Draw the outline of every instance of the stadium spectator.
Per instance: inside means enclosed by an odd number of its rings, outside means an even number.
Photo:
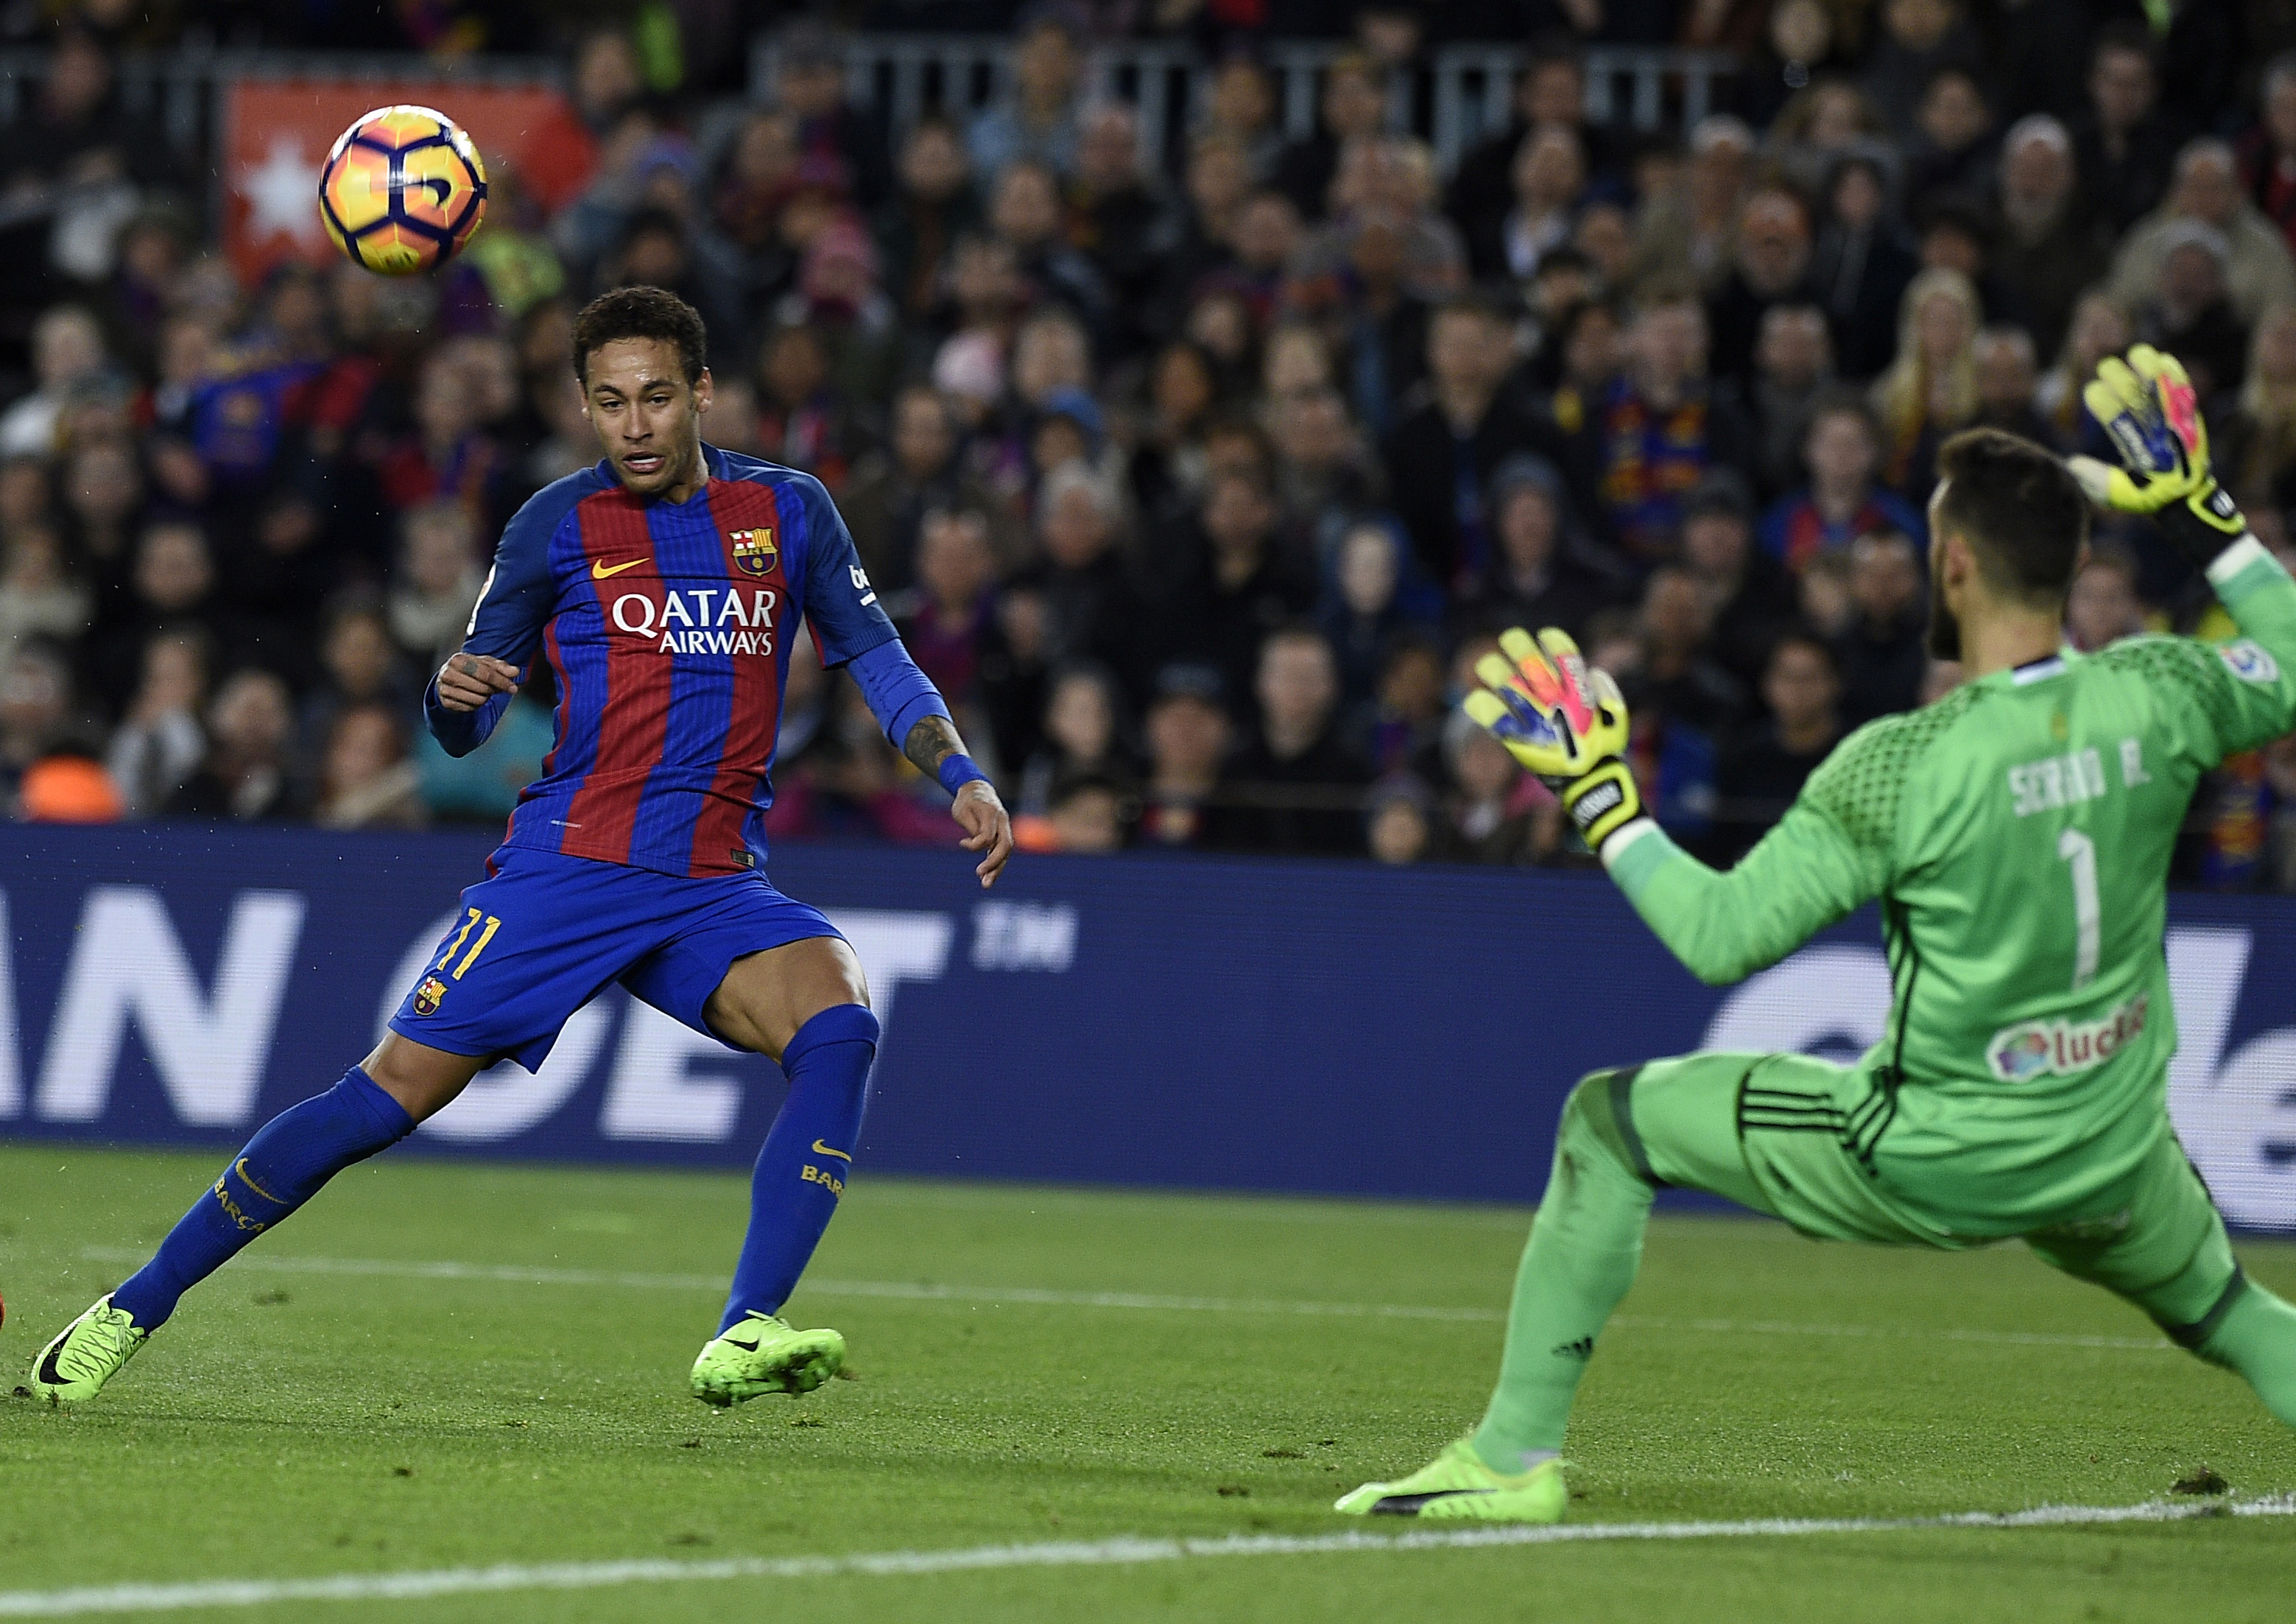
[[[1980,331],[1972,350],[1980,406],[1973,421],[1977,426],[1997,428],[2044,445],[2050,443],[2050,430],[2035,407],[2038,378],[2033,340],[2021,326],[1995,325]]]
[[[2123,350],[2132,339],[2128,314],[2102,287],[2084,294],[2075,306],[2063,348],[2036,390],[2036,405],[2060,449],[2079,449],[2092,431],[2102,433],[2088,417],[2081,399],[2082,390],[2103,356]]]
[[[1458,594],[1460,611],[1479,627],[1556,626],[1577,636],[1593,613],[1623,596],[1625,568],[1579,535],[1562,478],[1551,462],[1525,452],[1508,458],[1493,475],[1488,500],[1495,532],[1494,556],[1481,575]]]
[[[27,771],[67,737],[73,720],[74,695],[70,664],[57,646],[37,641],[20,644],[0,669],[0,795],[12,800]]]
[[[1373,860],[1391,866],[1403,866],[1426,860],[1433,854],[1434,836],[1431,794],[1423,781],[1409,774],[1399,774],[1380,781],[1370,792],[1367,816],[1367,847]]]
[[[321,678],[305,698],[298,718],[298,750],[307,775],[324,757],[336,718],[348,709],[371,705],[401,716],[418,710],[420,685],[410,679],[381,604],[362,593],[335,605],[327,617],[320,645]]]
[[[2161,269],[2155,295],[2136,309],[2135,325],[2139,338],[2177,357],[2185,365],[2202,400],[2209,400],[2221,391],[2237,392],[2244,376],[2250,333],[2228,299],[2229,248],[2223,234],[2200,221],[2178,221],[2162,239]]]
[[[1752,172],[1757,139],[1742,120],[1718,113],[1702,120],[1692,134],[1688,170],[1678,185],[1646,201],[1638,222],[1635,267],[1635,282],[1686,279],[1702,291],[1719,284],[1729,269],[1732,237]]]
[[[1392,525],[1374,518],[1351,524],[1341,537],[1322,594],[1316,619],[1339,662],[1341,713],[1351,713],[1371,701],[1376,690],[1382,657],[1397,636],[1416,623],[1404,600],[1403,579],[1408,548]]]
[[[1046,816],[1052,849],[1067,853],[1103,854],[1119,850],[1127,842],[1126,816],[1129,801],[1124,787],[1102,775],[1087,774],[1062,780]]]
[[[1044,611],[1043,658],[1049,668],[1088,660],[1115,671],[1128,693],[1141,681],[1148,609],[1116,546],[1118,518],[1115,497],[1105,479],[1080,465],[1069,464],[1048,474],[1039,498],[1039,537],[1046,563],[1041,585]]]
[[[1646,563],[1672,556],[1678,541],[1681,496],[1711,467],[1747,470],[1753,450],[1745,414],[1733,389],[1706,376],[1707,331],[1703,307],[1685,291],[1669,291],[1652,297],[1639,311],[1627,338],[1627,370],[1611,385],[1578,433],[1578,463],[1589,469],[1609,529],[1631,559]]]
[[[1840,687],[1833,651],[1824,639],[1805,630],[1787,630],[1771,644],[1759,689],[1768,716],[1730,743],[1720,758],[1716,775],[1715,834],[1709,847],[1710,861],[1731,864],[1781,818],[1811,774],[1831,751],[1842,732],[1838,709]]]
[[[994,661],[1001,636],[996,618],[996,563],[987,516],[976,507],[937,507],[927,512],[920,527],[914,590],[888,596],[896,623],[912,656],[946,699],[962,728],[969,725],[980,703],[983,664]],[[993,730],[983,724],[971,729],[993,738]]]
[[[936,117],[920,120],[904,139],[898,160],[898,191],[876,211],[872,224],[881,250],[884,283],[903,321],[920,328],[931,322],[944,297],[943,278],[957,240],[978,226],[979,217],[964,143],[954,126]],[[769,226],[777,201],[769,191],[758,204]]]
[[[2095,278],[2109,242],[2096,224],[2079,209],[2072,140],[2062,123],[2045,114],[2033,114],[2013,125],[2004,140],[1991,234],[1993,243],[1992,269],[2038,353],[2053,355],[2062,342],[2076,300]]]
[[[1524,775],[1503,744],[1463,713],[1455,713],[1445,726],[1443,742],[1448,783],[1436,829],[1432,855],[1444,860],[1483,865],[1527,865],[1549,861],[1561,847],[1562,830],[1559,801]]]
[[[1908,144],[1906,191],[1917,203],[1944,199],[1968,205],[1988,196],[1993,189],[1996,153],[1993,115],[1975,75],[1964,66],[1948,66],[1938,71],[1923,92],[1916,117],[1917,134]]]
[[[1268,182],[1289,197],[1303,220],[1321,220],[1329,209],[1331,189],[1343,150],[1351,144],[1373,138],[1382,128],[1387,101],[1377,69],[1366,55],[1351,51],[1334,60],[1325,70],[1319,102],[1319,127],[1314,133],[1285,145],[1277,154]],[[1454,217],[1471,217],[1475,210],[1454,203]]]
[[[1223,685],[1218,671],[1206,665],[1172,664],[1160,670],[1144,727],[1148,756],[1137,832],[1141,844],[1168,849],[1199,845],[1205,832],[1208,808],[1217,790],[1232,732],[1232,722],[1222,702]]]
[[[207,754],[207,740],[199,719],[207,704],[208,643],[196,629],[159,633],[144,648],[140,682],[108,747],[105,767],[128,813],[148,815],[162,808]]]
[[[308,803],[295,782],[291,748],[295,729],[291,693],[281,678],[260,669],[245,669],[225,681],[207,713],[209,749],[204,761],[163,804],[167,816],[214,821],[261,822],[299,820],[308,813]]]
[[[1732,267],[1720,287],[1705,301],[1710,337],[1710,369],[1742,387],[1753,375],[1756,350],[1766,315],[1778,305],[1805,305],[1812,296],[1810,231],[1801,201],[1784,189],[1765,189],[1750,195],[1739,218]]]
[[[1816,304],[1774,304],[1765,311],[1754,354],[1755,372],[1745,400],[1754,429],[1754,472],[1759,489],[1774,497],[1800,483],[1803,445],[1811,413],[1833,381],[1831,338],[1823,312]]]
[[[1889,210],[1890,176],[1886,149],[1867,144],[1849,148],[1832,167],[1825,185],[1826,218],[1814,251],[1810,279],[1830,324],[1837,369],[1847,380],[1864,381],[1883,370],[1895,352],[1899,307],[1905,289],[1919,268],[1914,253],[1901,240],[1901,226]]]
[[[1907,287],[1901,302],[1897,357],[1872,388],[1871,398],[1882,437],[1882,480],[1913,501],[1925,501],[1932,482],[1935,451],[1944,439],[1972,420],[1979,407],[1972,348],[1982,318],[1977,293],[1969,277],[1959,270],[1939,267],[1923,270]]]
[[[1254,676],[1266,670],[1261,644],[1270,633],[1312,611],[1316,596],[1315,578],[1303,562],[1278,545],[1277,510],[1259,474],[1231,469],[1212,474],[1196,523],[1186,574],[1164,606],[1165,647],[1158,652],[1207,660],[1219,670],[1231,694],[1255,694],[1266,687]],[[1326,661],[1333,658],[1327,644],[1323,650]]]
[[[2068,643],[2085,652],[2093,652],[2125,637],[2141,635],[2149,629],[2144,605],[2139,594],[2140,568],[2135,556],[2121,545],[2108,544],[2096,547],[2074,579],[2066,604],[2065,625]]]
[[[2231,411],[2220,411],[2211,419],[2212,452],[2226,484],[2249,504],[2262,509],[2285,508],[2296,496],[2296,306],[2268,310],[2255,330],[2246,376]]]
[[[777,41],[775,98],[778,110],[793,122],[793,142],[800,160],[834,166],[839,191],[862,209],[872,209],[884,201],[891,191],[891,167],[884,132],[877,116],[848,102],[846,65],[837,36],[819,25],[800,21],[783,29]]]
[[[2158,82],[2152,38],[2142,24],[2118,20],[2098,29],[2089,70],[2089,109],[2075,127],[2075,152],[2085,212],[2116,239],[2155,206],[2168,187],[2175,151],[2174,135],[2157,109]]]
[[[1139,114],[1131,107],[1119,103],[1102,103],[1086,111],[1081,127],[1077,168],[1065,194],[1064,234],[1070,247],[1087,257],[1116,304],[1111,328],[1116,354],[1131,356],[1148,347],[1153,340],[1152,301],[1164,274],[1164,261],[1179,229],[1173,206],[1160,186],[1152,185],[1141,147]]]
[[[83,390],[101,381],[109,367],[102,331],[93,314],[78,306],[56,306],[43,313],[32,328],[31,347],[37,388],[16,399],[0,416],[0,457],[28,455],[47,457],[61,448],[60,435],[65,412]]]
[[[2177,153],[2171,185],[2161,206],[2136,222],[2121,241],[2113,261],[2110,288],[2126,308],[2136,308],[2161,296],[2169,261],[2174,250],[2194,241],[2195,226],[2220,234],[2225,290],[2243,324],[2252,324],[2272,303],[2296,302],[2296,263],[2285,237],[2241,192],[2236,156],[2226,143],[2211,137],[2194,140]]]
[[[1472,272],[1480,279],[1528,282],[1535,275],[1543,257],[1570,243],[1587,182],[1587,162],[1575,128],[1549,126],[1533,129],[1523,136],[1511,168],[1511,199],[1505,208],[1468,217],[1464,223]]]
[[[1885,0],[1878,9],[1882,28],[1863,84],[1887,127],[1901,141],[1915,134],[1923,94],[1941,73],[1956,69],[1973,73],[1981,59],[1979,41],[1956,0]]]
[[[1136,782],[1137,772],[1124,746],[1124,699],[1113,673],[1102,667],[1080,662],[1062,668],[1053,674],[1045,716],[1043,745],[1022,765],[1018,799],[1019,810],[1034,815],[1050,814],[1064,784],[1082,777],[1128,787]]]
[[[1912,539],[1903,532],[1887,529],[1861,536],[1850,545],[1848,591],[1850,615],[1848,627],[1836,640],[1836,666],[1841,677],[1842,709],[1849,726],[1856,726],[1876,717],[1914,708],[1920,701],[1928,665],[1925,640],[1926,616],[1920,556]]]
[[[998,177],[1011,163],[1025,159],[1036,160],[1063,175],[1073,169],[1078,136],[1078,123],[1082,44],[1066,12],[1056,6],[1037,6],[1019,29],[1012,59],[1011,93],[976,116],[966,130],[966,146],[974,171],[986,177]]]
[[[428,823],[418,769],[408,758],[400,709],[374,703],[354,703],[335,713],[328,730],[322,754],[314,821],[323,827],[343,829],[364,828],[416,829]]]
[[[1268,636],[1259,655],[1255,687],[1260,722],[1249,739],[1226,764],[1205,828],[1204,845],[1227,849],[1267,854],[1352,856],[1363,850],[1363,791],[1371,779],[1365,763],[1342,742],[1337,727],[1338,674],[1331,649],[1319,632],[1291,626]]]
[[[388,598],[390,630],[400,647],[426,672],[437,669],[460,646],[484,581],[475,537],[465,512],[454,504],[436,504],[411,509],[402,519],[402,554]]]
[[[1793,586],[1782,563],[1755,541],[1751,504],[1742,480],[1724,470],[1710,473],[1685,496],[1681,563],[1708,611],[1707,650],[1714,661],[1749,689],[1759,682],[1771,644],[1792,612]]]
[[[1485,500],[1490,477],[1507,455],[1534,449],[1560,463],[1564,449],[1550,430],[1517,406],[1501,388],[1514,360],[1506,327],[1490,304],[1465,297],[1443,306],[1430,324],[1427,341],[1428,391],[1398,424],[1386,448],[1394,504],[1412,539],[1420,568],[1431,579],[1453,588],[1488,570],[1496,555]]]
[[[2236,146],[2243,192],[2259,210],[2279,227],[2292,250],[2296,252],[2296,53],[2277,56],[2266,67],[2259,87],[2258,120],[2241,138]]]
[[[90,622],[91,599],[87,589],[68,569],[62,539],[54,524],[43,514],[0,529],[0,664],[25,638],[42,637],[68,643],[84,633]]]
[[[1912,535],[1926,534],[1922,514],[1902,497],[1877,484],[1882,448],[1873,414],[1854,393],[1841,390],[1817,402],[1810,414],[1801,450],[1810,483],[1801,491],[1780,499],[1762,518],[1759,536],[1766,552],[1797,575],[1820,553],[1845,547],[1858,536],[1881,529],[1896,529]]]

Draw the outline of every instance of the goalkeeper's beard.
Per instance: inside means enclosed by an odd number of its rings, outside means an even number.
[[[1958,662],[1962,656],[1962,632],[1958,619],[1944,602],[1937,560],[1931,560],[1931,609],[1926,641],[1928,653],[1941,661]]]

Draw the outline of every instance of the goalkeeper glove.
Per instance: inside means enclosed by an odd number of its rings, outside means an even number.
[[[1535,639],[1519,627],[1502,634],[1502,654],[1487,654],[1477,665],[1477,675],[1486,685],[1467,695],[1463,705],[1468,716],[1495,734],[1521,765],[1554,790],[1589,850],[1599,854],[1604,840],[1643,814],[1636,779],[1620,757],[1628,739],[1628,717],[1619,688],[1607,673],[1588,668],[1570,636],[1557,628],[1543,628]]]
[[[2123,466],[2115,467],[2087,455],[2070,457],[2068,465],[2092,501],[2119,512],[2148,514],[2194,563],[2203,568],[2248,531],[2244,519],[2211,470],[2206,430],[2189,377],[2177,358],[2140,343],[2129,349],[2128,361],[2108,355],[2083,391],[2084,404],[2111,438]]]

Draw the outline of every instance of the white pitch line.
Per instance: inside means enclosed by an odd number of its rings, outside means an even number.
[[[2210,1517],[2296,1516],[2296,1495],[2251,1500],[2171,1505],[2157,1501],[2121,1506],[2043,1506],[2016,1513],[1971,1512],[1922,1518],[1827,1519],[1518,1526],[1384,1535],[1357,1531],[1308,1536],[1230,1536],[1216,1538],[1115,1538],[1108,1540],[778,1558],[749,1557],[684,1562],[662,1559],[536,1564],[291,1579],[215,1580],[0,1593],[0,1618],[45,1618],[269,1605],[294,1602],[415,1601],[468,1594],[603,1588],[640,1583],[926,1576],[986,1570],[1128,1565],[1211,1558],[1410,1552],[1628,1540],[1672,1540],[1977,1530],[1994,1530],[2177,1521]]]
[[[1406,1319],[1467,1323],[1504,1323],[1505,1314],[1488,1308],[1076,1291],[920,1283],[806,1279],[800,1291],[830,1297],[1285,1316]],[[663,1290],[719,1293],[726,1290],[723,1278],[693,1275],[601,1271],[439,1260],[401,1260],[243,1254],[231,1265],[237,1269],[320,1275],[467,1281],[590,1289]],[[2164,1339],[1949,1328],[1900,1328],[1622,1315],[1612,1317],[1611,1326],[1630,1330],[1685,1330],[1710,1333],[1888,1340],[1910,1338],[2008,1346],[2046,1346],[2158,1352],[2177,1350]],[[79,1253],[87,1261],[141,1264],[148,1254],[127,1249],[90,1247]]]

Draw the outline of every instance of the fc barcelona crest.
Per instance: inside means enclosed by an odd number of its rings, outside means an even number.
[[[773,529],[768,527],[729,532],[734,563],[742,570],[754,577],[763,578],[771,572],[777,560],[777,551]]]
[[[416,989],[413,1003],[414,1013],[420,1017],[426,1017],[436,1013],[447,990],[446,985],[434,976],[426,978]]]

